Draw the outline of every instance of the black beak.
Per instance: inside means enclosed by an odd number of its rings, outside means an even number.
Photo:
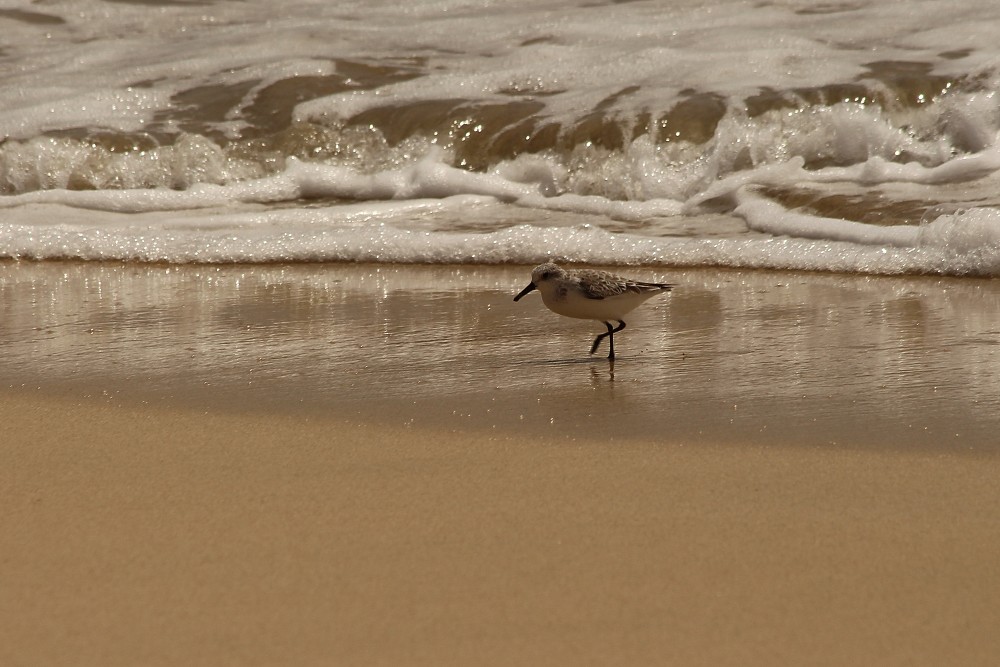
[[[515,303],[524,296],[533,290],[537,289],[535,283],[531,282],[516,296],[514,298]]]

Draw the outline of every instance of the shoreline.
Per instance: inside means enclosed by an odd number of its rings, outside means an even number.
[[[275,411],[305,416],[316,414],[372,423],[560,437],[772,445],[885,447],[994,454],[1000,451],[1000,399],[992,389],[1000,385],[1000,283],[980,279],[898,278],[713,270],[661,271],[638,267],[619,271],[645,279],[668,279],[679,287],[636,310],[617,339],[615,364],[587,353],[600,324],[555,316],[532,295],[515,304],[512,299],[527,280],[528,267],[323,265],[259,266],[177,266],[0,263],[0,294],[6,304],[0,335],[6,354],[0,363],[7,390],[34,389],[61,397],[97,396],[125,404],[203,407],[234,412]]]
[[[49,665],[388,664],[426,665],[587,664],[987,664],[998,653],[1000,505],[996,398],[987,391],[1000,377],[1000,288],[987,281],[889,279],[744,272],[623,270],[640,278],[667,276],[681,285],[672,296],[640,308],[616,347],[617,363],[587,358],[592,328],[551,314],[538,302],[511,302],[528,275],[523,267],[171,267],[0,264],[3,303],[0,408],[0,529],[6,537],[0,610],[0,663]]]

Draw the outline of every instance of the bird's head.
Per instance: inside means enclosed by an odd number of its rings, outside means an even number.
[[[565,270],[553,263],[549,262],[540,265],[534,268],[531,275],[531,281],[518,295],[513,298],[515,302],[527,294],[549,281],[565,275]]]

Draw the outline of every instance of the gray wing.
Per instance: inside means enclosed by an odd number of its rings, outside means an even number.
[[[638,293],[653,291],[668,291],[673,288],[672,284],[635,281],[607,272],[592,270],[581,270],[575,274],[581,291],[586,298],[598,300],[622,294],[627,292]]]
[[[616,275],[601,271],[591,270],[580,270],[575,275],[582,294],[587,298],[598,300],[624,293],[628,288],[629,281]]]
[[[644,282],[638,281],[628,281],[627,289],[630,291],[639,292],[658,290],[669,291],[675,286],[673,284]]]

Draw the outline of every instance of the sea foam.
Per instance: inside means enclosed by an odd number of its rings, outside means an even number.
[[[0,98],[0,256],[187,262],[337,261],[530,263],[546,258],[604,264],[707,265],[863,272],[996,275],[1000,113],[998,109],[1000,5],[983,0],[947,6],[939,2],[881,3],[874,0],[818,6],[738,2],[616,3],[504,3],[476,7],[454,0],[405,7],[385,2],[316,3],[291,0],[279,15],[263,0],[146,6],[123,3],[49,3],[45,22],[4,14],[4,62],[0,85],[17,93]]]

